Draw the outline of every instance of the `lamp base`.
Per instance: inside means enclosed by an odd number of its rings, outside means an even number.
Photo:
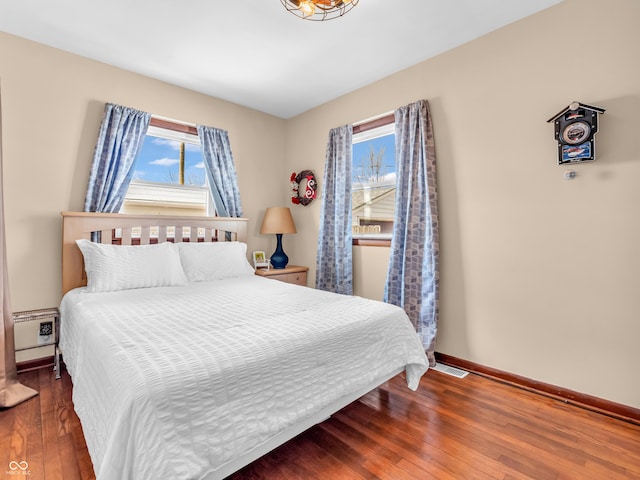
[[[283,269],[287,266],[288,262],[288,257],[285,253],[282,248],[282,234],[276,234],[277,240],[277,244],[275,252],[271,256],[270,260],[271,264],[274,269]]]

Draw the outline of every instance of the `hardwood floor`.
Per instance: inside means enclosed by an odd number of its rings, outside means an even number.
[[[582,479],[593,480],[640,479],[640,426],[628,423],[472,374],[461,380],[430,369],[423,379],[418,392],[409,392],[400,376],[345,408],[330,419],[304,433],[230,477],[234,480],[259,479],[330,479],[435,479],[439,480],[484,479]],[[0,478],[39,480],[95,479],[80,424],[71,404],[71,382],[67,373],[57,382],[49,368],[19,374],[20,382],[40,390],[40,395],[12,409],[0,411]],[[21,471],[10,469],[10,462],[28,462],[28,476]]]
[[[63,370],[62,378],[56,382],[54,372],[49,368],[45,368],[18,374],[20,382],[39,391],[39,395],[11,409],[0,411],[0,478],[31,480],[74,480],[95,478],[79,420],[74,411],[71,399],[72,384],[69,375]],[[11,461],[25,466],[22,462],[27,462],[28,469],[24,471]]]

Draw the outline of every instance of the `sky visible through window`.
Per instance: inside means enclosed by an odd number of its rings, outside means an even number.
[[[395,150],[395,134],[390,134],[384,136],[368,140],[353,144],[352,159],[352,185],[357,188],[358,184],[383,183],[388,183],[395,184],[396,173]]]
[[[147,135],[135,163],[133,179],[161,183],[179,183],[179,174],[180,142],[173,140]],[[185,185],[205,186],[205,170],[199,145],[185,143],[185,166],[184,181]]]
[[[395,161],[395,151],[394,134],[388,135],[353,144],[353,152],[352,179],[353,185],[370,183],[373,179],[380,183],[394,183],[396,170]],[[179,173],[179,141],[147,135],[134,167],[133,179],[159,183],[178,183]],[[185,184],[201,186],[205,184],[205,170],[199,145],[185,143]]]

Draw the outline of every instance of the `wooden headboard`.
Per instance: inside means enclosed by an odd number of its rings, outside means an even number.
[[[84,267],[82,254],[75,241],[79,239],[91,239],[92,233],[99,232],[101,243],[128,245],[140,245],[168,241],[180,242],[225,241],[229,239],[237,241],[246,242],[248,219],[242,218],[144,215],[114,214],[79,212],[62,212],[63,222],[62,257],[62,295],[74,288],[85,286],[87,282]]]

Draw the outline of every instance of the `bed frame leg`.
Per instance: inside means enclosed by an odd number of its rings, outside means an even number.
[[[60,361],[60,351],[57,345],[55,346],[54,357],[54,365],[53,369],[55,372],[55,379],[58,380],[61,378]]]

